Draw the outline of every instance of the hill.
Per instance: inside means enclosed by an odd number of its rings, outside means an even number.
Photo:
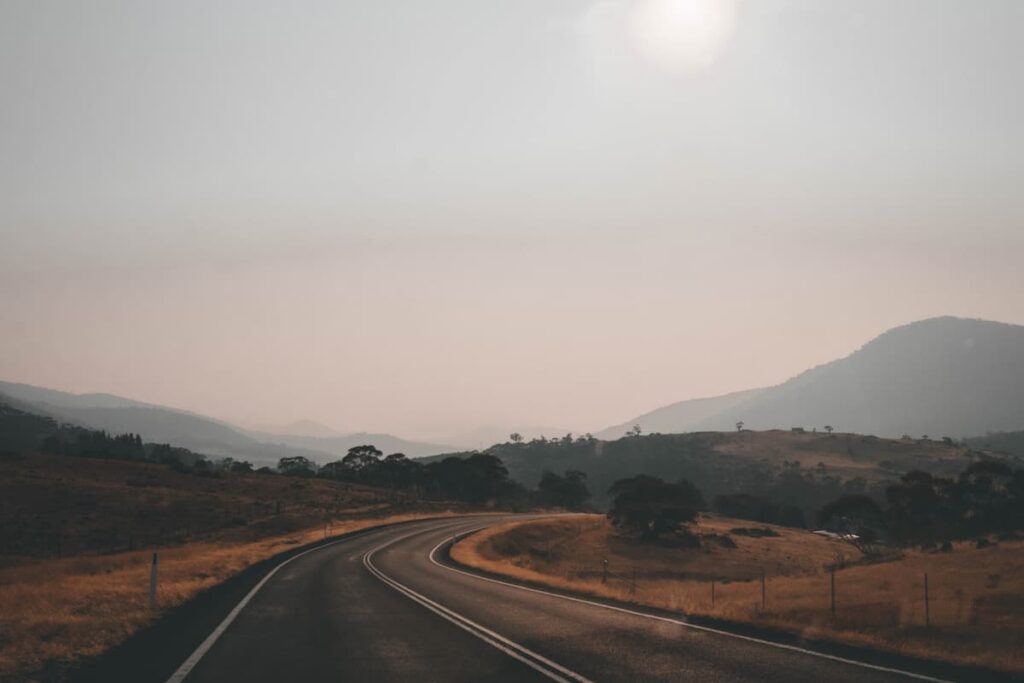
[[[173,609],[264,560],[331,536],[380,524],[444,515],[466,508],[458,503],[414,501],[393,492],[320,478],[302,478],[229,471],[201,474],[145,462],[57,455],[0,453],[0,681],[40,681],[95,680],[75,672],[76,661],[102,653]],[[152,551],[159,550],[158,609],[150,609],[146,599]]]
[[[443,452],[446,447],[403,440],[385,434],[357,434],[340,437],[322,438],[247,432],[225,422],[190,412],[136,401],[106,394],[75,394],[21,384],[0,382],[0,401],[64,422],[115,433],[135,433],[150,441],[168,443],[212,456],[249,460],[258,465],[276,463],[280,457],[303,456],[320,463],[336,459],[353,446],[372,443],[386,452],[404,452],[411,457]]]
[[[885,439],[869,435],[798,432],[774,430],[733,432],[701,432],[685,434],[654,434],[603,441],[590,437],[498,444],[484,451],[501,459],[512,477],[529,488],[535,487],[544,471],[580,470],[587,474],[587,484],[597,506],[602,507],[608,502],[607,491],[616,480],[644,473],[671,481],[687,478],[701,489],[709,503],[718,495],[749,494],[771,502],[775,507],[796,506],[809,524],[819,508],[846,493],[866,493],[881,499],[885,488],[908,471],[923,470],[938,476],[955,477],[971,462],[989,458],[1006,459],[1010,457],[978,451],[955,443],[929,439]],[[445,456],[425,459],[429,463]]]
[[[1024,459],[1024,430],[1014,432],[997,432],[967,439],[966,443],[976,448],[991,450]]]
[[[638,424],[645,433],[676,433],[694,430],[689,427],[714,420],[719,415],[737,406],[744,405],[766,389],[752,389],[715,397],[686,400],[654,410],[630,421],[604,429],[596,434],[598,438],[610,440],[619,438]],[[730,429],[731,425],[717,429]]]
[[[905,434],[960,437],[1024,428],[1024,326],[977,320],[942,317],[921,321],[889,330],[846,357],[809,370],[777,386],[708,399],[685,401],[656,410],[599,433],[605,437],[621,436],[627,426],[638,424],[645,431],[673,432],[729,430],[740,420],[753,429],[836,426],[846,431],[897,438]]]

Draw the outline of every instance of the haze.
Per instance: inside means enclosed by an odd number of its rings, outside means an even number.
[[[430,439],[486,425],[546,425],[591,432],[668,402],[770,384],[847,353],[886,328],[944,313],[1024,323],[1024,229],[1022,110],[1024,4],[1017,2],[727,2],[720,0],[303,3],[76,3],[31,1],[0,4],[0,378],[73,391],[104,391],[259,425],[311,418],[337,429],[383,431]]]

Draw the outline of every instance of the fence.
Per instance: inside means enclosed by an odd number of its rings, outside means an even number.
[[[726,618],[740,616],[807,617],[809,622],[822,623],[822,618],[846,625],[885,625],[899,627],[926,627],[973,623],[1003,611],[986,598],[949,585],[937,585],[928,572],[894,572],[889,589],[871,593],[860,579],[843,582],[848,574],[834,568],[810,575],[771,575],[764,570],[742,579],[683,573],[647,572],[639,565],[605,560],[597,565],[577,564],[568,566],[563,576],[571,582],[601,583],[601,591],[611,596],[676,607],[684,612],[705,613]]]

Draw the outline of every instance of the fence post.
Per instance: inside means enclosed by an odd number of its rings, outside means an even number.
[[[835,578],[835,569],[833,568],[830,572],[830,582],[831,604],[831,615],[834,620],[836,613],[836,601]]]
[[[158,569],[158,556],[157,552],[153,552],[151,566],[149,600],[149,605],[150,609],[156,609],[157,605],[157,591]]]
[[[761,576],[761,608],[763,612],[766,606],[766,598],[765,575],[765,571],[762,567]]]
[[[714,609],[715,603],[715,580],[711,580],[711,604]]]
[[[603,563],[602,583],[607,583],[608,573],[608,560],[604,558]]]
[[[930,616],[929,593],[929,589],[928,576],[927,571],[924,575],[924,587],[925,609],[925,624],[926,628],[930,627]]]
[[[631,594],[635,594],[636,590],[636,571],[635,566],[632,571],[632,575]]]

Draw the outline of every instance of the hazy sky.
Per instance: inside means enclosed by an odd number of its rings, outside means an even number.
[[[577,431],[595,430],[668,402],[783,381],[806,367],[842,356],[891,326],[942,313],[1024,323],[1024,1],[979,1],[465,0],[342,2],[0,2],[0,378],[74,391],[105,391],[256,424],[312,418],[334,427],[432,438],[484,425],[554,425]]]

